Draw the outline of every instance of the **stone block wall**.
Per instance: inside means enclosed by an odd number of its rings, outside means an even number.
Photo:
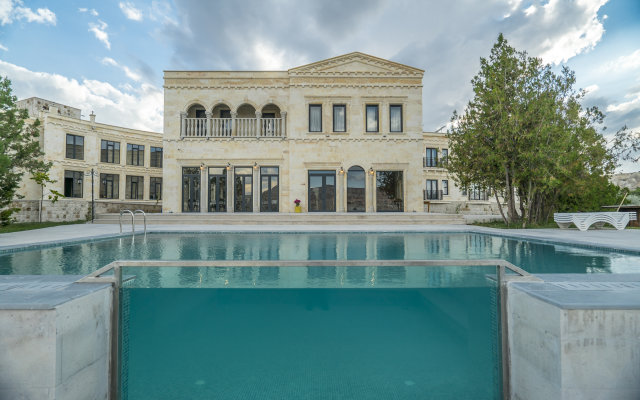
[[[81,220],[87,220],[91,218],[91,202],[84,200],[61,199],[54,203],[47,200],[43,201],[42,212],[42,222],[67,222]],[[131,202],[109,201],[95,201],[96,214],[109,213],[118,213],[121,209],[142,210],[147,213],[157,213],[161,212],[162,206],[162,202]],[[12,207],[21,208],[16,212],[12,215],[18,223],[27,222],[38,222],[39,218],[39,201],[35,200],[20,200],[12,203]]]

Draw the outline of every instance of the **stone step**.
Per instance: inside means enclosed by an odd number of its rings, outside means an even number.
[[[370,225],[421,225],[444,224],[465,224],[464,216],[457,214],[409,213],[306,213],[299,214],[291,213],[276,213],[272,214],[260,213],[226,213],[220,214],[206,213],[173,213],[169,214],[147,214],[147,224],[151,225],[170,224],[192,224],[197,225],[202,224],[225,225],[259,225],[263,224],[280,225],[347,225],[351,224]],[[94,223],[111,224],[119,224],[119,214],[98,214]],[[130,224],[131,216],[123,215],[123,224]],[[142,224],[142,216],[138,214],[135,219],[137,224]]]

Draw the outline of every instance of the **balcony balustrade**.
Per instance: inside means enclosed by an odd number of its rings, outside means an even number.
[[[183,115],[181,117],[181,137],[186,138],[229,138],[233,137],[248,138],[282,138],[286,137],[286,114],[281,118],[188,118]]]
[[[423,190],[423,200],[442,200],[443,198],[443,190]]]

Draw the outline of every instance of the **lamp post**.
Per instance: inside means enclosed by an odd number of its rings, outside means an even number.
[[[98,176],[98,172],[93,170],[95,169],[93,168],[92,167],[91,171],[87,171],[83,174],[86,176],[91,176],[91,184],[92,182],[91,189],[92,198],[91,201],[91,209],[92,213],[91,220],[93,224],[95,217],[95,204],[94,193],[95,195],[94,188],[94,176]]]

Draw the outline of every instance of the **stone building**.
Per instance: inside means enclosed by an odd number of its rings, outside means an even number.
[[[300,200],[302,212],[408,212],[491,213],[492,205],[485,192],[477,188],[462,190],[455,186],[445,167],[448,153],[447,139],[443,134],[422,132],[422,86],[423,70],[356,52],[283,71],[164,71],[164,188],[163,211],[211,213],[228,212],[294,212],[294,200]]]
[[[80,109],[33,97],[18,102],[19,107],[28,109],[30,118],[41,120],[39,141],[45,160],[53,163],[49,175],[56,182],[47,186],[43,191],[46,200],[51,188],[65,195],[53,205],[50,201],[43,201],[43,221],[63,221],[83,219],[91,214],[91,199],[95,199],[95,213],[116,212],[123,208],[140,209],[153,212],[161,211],[163,154],[162,134],[96,123],[94,114],[90,114],[90,120],[81,120]],[[13,204],[22,210],[14,215],[19,222],[37,221],[42,188],[25,174],[17,194],[24,197]]]

